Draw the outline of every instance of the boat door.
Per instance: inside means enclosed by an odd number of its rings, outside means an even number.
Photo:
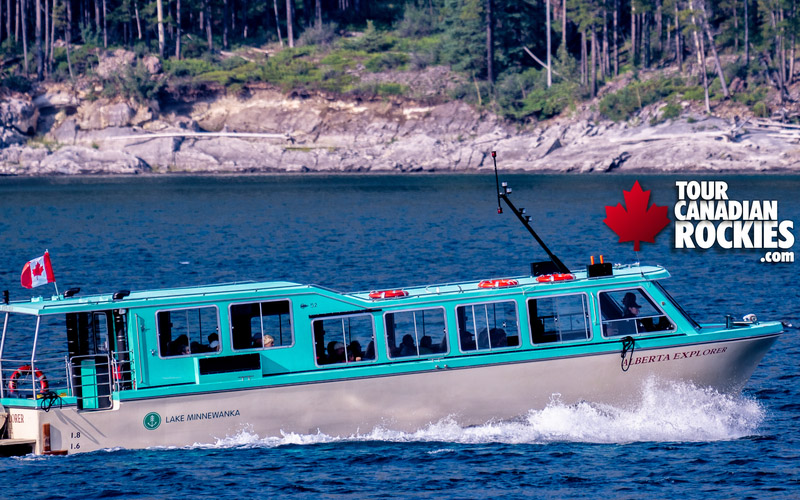
[[[199,306],[186,308],[137,310],[134,319],[136,323],[140,353],[140,370],[139,387],[188,384],[197,382],[197,360],[199,356],[213,354],[218,348],[218,341],[211,346],[214,341],[219,339],[219,309],[215,306]]]
[[[125,319],[123,310],[108,310],[65,314],[72,388],[80,410],[99,410],[112,408],[112,385],[115,380],[122,386],[125,382],[121,374],[123,365],[118,362],[121,356],[127,360],[127,348]]]

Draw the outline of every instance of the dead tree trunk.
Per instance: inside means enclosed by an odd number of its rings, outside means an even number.
[[[592,26],[591,37],[591,77],[590,75],[591,94],[593,98],[597,96],[597,48],[598,46],[596,33],[596,29]]]
[[[273,0],[274,13],[275,17],[276,27],[277,34],[281,49],[284,45],[280,28],[279,12],[278,9],[277,0]]]
[[[694,13],[693,0],[689,0],[689,8],[692,12],[693,35],[698,56],[704,91],[705,108],[707,113],[711,114],[707,75],[705,63],[704,45],[703,38],[696,33],[701,29],[696,20],[696,17]]]
[[[176,32],[175,55],[176,59],[181,59],[181,39],[182,35],[181,20],[181,0],[176,0]]]
[[[163,0],[156,0],[157,12],[157,21],[158,25],[157,28],[158,36],[159,52],[159,56],[163,58],[165,53],[165,36],[164,25],[163,4]]]
[[[494,73],[493,64],[494,60],[493,35],[493,0],[487,0],[486,5],[486,36],[487,58],[487,79],[490,85],[493,85],[494,79]]]
[[[715,45],[714,39],[711,33],[707,20],[707,14],[705,8],[704,0],[699,0],[700,6],[699,4],[702,19],[701,21],[704,32],[709,42],[712,55],[713,56],[717,72],[720,79],[722,91],[726,99],[730,98],[730,94],[728,88],[725,77]]]
[[[551,88],[552,84],[551,59],[551,27],[550,4],[550,0],[545,0],[546,8],[546,46],[547,52],[546,56],[547,68],[547,88]]]
[[[619,42],[618,31],[619,29],[618,24],[619,0],[614,0],[613,23],[612,39],[614,58],[614,75],[617,76],[619,75],[619,51],[618,40]]]
[[[676,61],[680,72],[682,73],[683,69],[682,66],[683,58],[681,40],[681,31],[679,15],[679,8],[678,1],[676,0],[675,7],[675,41]]]
[[[26,12],[26,0],[20,0],[20,5],[19,18],[21,26],[21,32],[23,44],[23,55],[24,59],[23,64],[24,70],[26,77],[28,74],[28,62],[27,43]]]
[[[631,0],[631,47],[630,51],[631,57],[631,64],[636,67],[637,61],[637,55],[636,50],[637,44],[636,21],[637,16],[635,6],[635,2]]]
[[[293,23],[292,0],[286,0],[287,32],[288,44],[290,48],[294,48],[294,44]]]
[[[42,42],[42,29],[41,6],[41,0],[35,0],[35,48],[36,52],[35,56],[36,60],[36,67],[37,81],[43,81],[43,72],[44,58]]]

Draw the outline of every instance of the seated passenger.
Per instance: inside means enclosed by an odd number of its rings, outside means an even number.
[[[403,336],[398,356],[400,357],[415,356],[418,354],[415,343],[414,344],[414,339],[409,333]]]
[[[208,336],[209,345],[209,349],[212,351],[218,351],[220,350],[220,346],[219,339],[217,333],[213,333]]]
[[[432,343],[432,339],[429,335],[425,335],[420,339],[419,354],[421,355],[432,354],[435,352]]]
[[[374,360],[375,358],[375,345],[374,341],[370,341],[367,347],[365,354],[364,353],[363,359],[368,360]]]
[[[327,348],[328,354],[327,352],[328,363],[341,363],[346,361],[344,344],[340,342],[336,341],[330,341]]]
[[[483,349],[489,349],[490,345],[489,332],[487,328],[483,328],[478,332],[477,337],[477,348],[482,350]]]
[[[497,328],[492,328],[489,333],[490,335],[491,347],[506,347],[508,346],[506,333],[503,329]]]
[[[262,338],[262,347],[266,348],[273,347],[274,347],[274,339],[271,335],[267,334],[264,334]]]
[[[347,349],[348,361],[350,362],[357,361],[361,361],[363,357],[363,353],[359,342],[354,340],[350,344]]]
[[[186,354],[184,351],[184,347],[189,350],[189,354],[190,353],[188,337],[184,334],[179,336],[169,344],[168,356],[174,356]]]
[[[466,330],[462,330],[460,336],[461,349],[465,351],[470,351],[476,349],[476,345],[472,333]]]
[[[183,345],[181,348],[181,355],[188,355],[192,353],[191,349],[189,345]]]
[[[443,353],[448,351],[448,344],[447,337],[443,336],[442,340],[438,346],[438,351],[436,352]]]

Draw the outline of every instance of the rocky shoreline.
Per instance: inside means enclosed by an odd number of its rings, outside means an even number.
[[[557,118],[536,127],[520,128],[458,102],[428,105],[398,100],[346,101],[319,95],[289,95],[270,89],[251,90],[246,99],[226,96],[160,108],[157,104],[141,105],[105,99],[85,100],[79,92],[52,85],[35,98],[14,97],[0,101],[0,175],[31,176],[98,174],[306,172],[471,172],[492,168],[490,150],[498,150],[502,169],[541,172],[668,172],[691,171],[750,173],[800,171],[800,128],[779,128],[751,120],[745,123],[693,114],[687,104],[683,117],[652,126],[648,123],[661,112],[657,105],[642,111],[633,124],[602,121],[589,110],[574,112],[570,118]]]

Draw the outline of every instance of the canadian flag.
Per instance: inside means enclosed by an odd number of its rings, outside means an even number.
[[[45,251],[44,255],[27,262],[24,266],[21,275],[21,285],[28,289],[55,282],[55,279],[50,260],[49,252]]]

